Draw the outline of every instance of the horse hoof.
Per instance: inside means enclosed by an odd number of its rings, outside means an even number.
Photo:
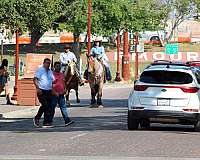
[[[77,100],[77,103],[80,103],[80,100]]]
[[[98,108],[104,108],[104,106],[103,105],[99,105]]]

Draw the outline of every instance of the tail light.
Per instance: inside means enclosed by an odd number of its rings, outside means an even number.
[[[135,85],[134,88],[135,91],[145,91],[148,87],[149,86],[143,85]]]
[[[186,93],[194,93],[198,92],[199,88],[195,87],[181,87],[181,90]]]
[[[196,109],[185,109],[187,108],[183,109],[183,111],[188,112],[198,112],[200,110]]]

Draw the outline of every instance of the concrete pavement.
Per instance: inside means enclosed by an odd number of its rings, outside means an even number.
[[[6,105],[6,102],[5,97],[0,97],[0,118],[29,118],[34,115],[35,115],[39,107],[40,106],[18,106],[16,101],[11,101],[16,105]],[[80,104],[72,104],[72,108],[74,106],[79,107],[84,106],[88,106],[90,102],[88,98],[90,93],[90,90],[89,85],[87,82],[84,86],[80,87],[80,91],[82,91],[80,98],[82,99]],[[133,84],[121,82],[117,82],[113,83],[106,83],[104,86],[104,90],[108,90],[114,88],[132,88],[133,86]],[[73,90],[72,89],[72,93],[70,96],[72,103],[75,103],[75,98],[76,98]],[[13,93],[14,82],[12,81],[11,80],[11,85],[10,90],[12,96]],[[107,93],[108,95],[110,94],[108,93]]]

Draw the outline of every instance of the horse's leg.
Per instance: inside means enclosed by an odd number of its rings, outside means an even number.
[[[96,95],[95,92],[94,85],[90,85],[91,91],[91,105],[95,104],[96,103],[95,96]]]
[[[68,89],[66,92],[65,96],[67,105],[69,106],[67,107],[70,107],[69,94],[70,90]]]
[[[77,83],[75,91],[76,91],[76,95],[77,103],[80,103],[80,100],[78,87],[78,83]]]
[[[102,105],[102,99],[101,101],[103,87],[104,79],[103,77],[101,81],[99,84],[97,98],[97,103],[98,105]]]

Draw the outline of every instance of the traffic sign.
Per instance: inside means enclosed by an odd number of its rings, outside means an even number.
[[[172,44],[166,44],[165,51],[166,54],[178,54],[179,50],[178,43],[174,43]]]

